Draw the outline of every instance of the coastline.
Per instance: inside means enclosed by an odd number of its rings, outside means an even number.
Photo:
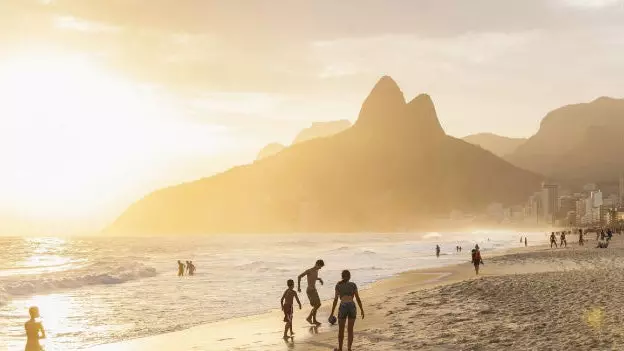
[[[285,341],[281,337],[283,330],[282,313],[278,308],[267,313],[204,324],[180,331],[139,338],[115,343],[96,346],[88,349],[92,351],[169,350],[244,350],[253,351],[301,349],[306,350],[326,350],[335,347],[337,327],[331,326],[326,322],[319,327],[312,327],[303,320],[309,309],[305,302],[303,310],[295,310],[294,338]],[[375,282],[360,292],[366,313],[366,319],[357,319],[356,332],[383,327],[384,317],[380,308],[373,306],[381,306],[388,297],[459,282],[475,278],[474,270],[470,262],[470,253],[466,249],[466,263],[455,264],[439,267],[410,270]],[[540,249],[543,245],[526,248],[511,248],[488,251],[484,259],[487,265],[488,259],[516,252],[526,252]],[[319,320],[323,322],[329,315],[332,301],[324,301],[319,313]],[[501,273],[486,265],[481,275],[485,276]],[[306,296],[300,296],[303,303]],[[353,279],[357,283],[357,276]]]

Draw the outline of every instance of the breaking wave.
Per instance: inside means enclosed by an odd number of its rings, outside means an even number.
[[[59,290],[75,289],[87,286],[100,285],[120,284],[134,280],[156,276],[157,272],[155,268],[149,267],[139,263],[135,263],[131,265],[118,266],[101,264],[95,264],[85,268],[61,272],[9,278],[0,280],[0,304],[6,303],[11,296],[20,296],[47,293]]]

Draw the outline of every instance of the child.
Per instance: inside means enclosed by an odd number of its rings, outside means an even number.
[[[297,293],[294,289],[294,282],[291,278],[287,282],[288,289],[284,293],[280,301],[282,309],[284,313],[284,322],[286,322],[283,337],[288,339],[287,331],[290,330],[291,337],[294,333],[292,328],[293,312],[293,299],[297,299],[296,300],[301,310],[302,306],[298,297]]]

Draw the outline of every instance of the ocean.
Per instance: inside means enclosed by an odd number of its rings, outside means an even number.
[[[279,308],[279,300],[286,286],[287,279],[294,279],[318,259],[323,259],[326,265],[319,274],[326,284],[318,289],[322,299],[333,298],[333,288],[343,269],[351,270],[353,280],[362,290],[374,282],[408,270],[441,266],[470,261],[470,248],[479,243],[485,261],[490,250],[518,247],[520,234],[513,232],[480,231],[476,232],[386,234],[382,233],[348,234],[235,235],[180,237],[106,238],[102,237],[44,238],[0,237],[0,350],[23,350],[25,342],[24,322],[28,319],[28,307],[38,305],[47,334],[46,350],[80,350],[88,347],[179,330],[220,320],[258,314]],[[177,277],[177,260],[192,260],[197,268],[195,276]],[[544,233],[528,233],[529,244],[544,241]],[[435,257],[435,244],[440,244],[443,252],[439,259]],[[301,297],[305,308],[309,308],[304,292]],[[462,254],[456,253],[455,245],[463,246]],[[307,285],[303,278],[302,289]]]

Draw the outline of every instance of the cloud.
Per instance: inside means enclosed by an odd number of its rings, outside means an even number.
[[[620,0],[561,0],[565,5],[575,7],[592,9],[590,8],[598,8],[611,7],[617,5],[624,6],[624,1]]]
[[[107,24],[83,20],[75,17],[69,16],[55,16],[53,19],[53,23],[56,28],[68,30],[72,30],[84,32],[103,32],[114,33],[118,32],[122,29],[119,27]]]

